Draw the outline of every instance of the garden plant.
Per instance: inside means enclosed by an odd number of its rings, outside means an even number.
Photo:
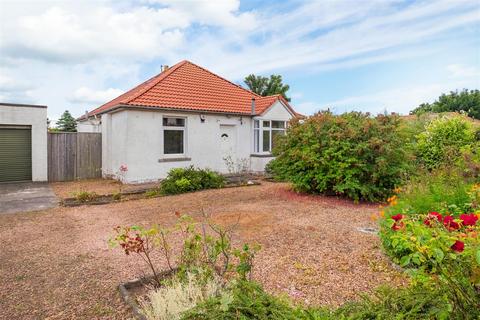
[[[213,171],[206,169],[198,169],[191,166],[186,168],[175,168],[170,170],[166,178],[160,183],[160,192],[165,195],[177,194],[196,191],[199,190],[220,188],[225,185],[225,180],[223,176]]]
[[[339,115],[335,115],[329,111],[323,111],[308,118],[303,122],[297,121],[292,122],[284,139],[280,140],[274,152],[277,158],[270,163],[268,169],[278,178],[292,182],[295,190],[302,192],[317,193],[346,196],[355,200],[367,200],[372,201],[383,200],[392,194],[392,190],[403,181],[409,170],[409,155],[405,148],[406,139],[401,131],[401,121],[397,115],[380,115],[373,117],[367,113],[352,112]]]

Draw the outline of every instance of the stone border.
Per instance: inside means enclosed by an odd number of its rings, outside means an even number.
[[[60,204],[65,207],[75,207],[85,205],[101,205],[119,202],[126,201],[144,199],[152,197],[148,197],[142,196],[147,192],[156,188],[145,188],[141,189],[132,191],[122,192],[120,196],[139,195],[143,195],[137,198],[121,200],[123,199],[116,200],[112,198],[114,194],[97,195],[95,199],[88,201],[83,202],[73,197],[65,198],[60,201]],[[230,188],[243,187],[247,187],[261,185],[261,182],[249,180],[248,182],[242,183],[228,183],[224,186],[217,189]],[[157,197],[166,197],[170,195],[160,195]],[[214,190],[212,189],[204,189],[207,190]],[[205,191],[203,190],[197,190],[200,191]],[[192,192],[197,192],[196,190]]]
[[[141,309],[135,298],[131,294],[129,291],[130,290],[152,283],[154,277],[152,274],[151,276],[143,277],[123,283],[118,286],[121,296],[125,303],[129,306],[132,311],[134,317],[139,320],[147,320],[147,318],[142,314]],[[160,278],[164,279],[171,276],[176,270],[176,269],[172,271],[168,270],[160,273],[159,276]]]

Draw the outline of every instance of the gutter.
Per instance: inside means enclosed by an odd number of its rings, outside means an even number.
[[[200,113],[227,115],[242,116],[254,116],[250,113],[246,112],[233,112],[217,111],[205,110],[189,109],[179,108],[150,106],[136,105],[132,105],[120,104],[115,106],[104,111],[99,112],[87,118],[78,119],[77,121],[84,121],[99,115],[123,110],[127,110],[131,109],[138,110],[159,111],[160,112],[171,111],[191,113],[199,114]]]

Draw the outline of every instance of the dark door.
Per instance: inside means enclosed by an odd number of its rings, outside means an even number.
[[[28,181],[32,180],[32,156],[31,133],[31,129],[26,127],[0,127],[0,182],[23,181]]]

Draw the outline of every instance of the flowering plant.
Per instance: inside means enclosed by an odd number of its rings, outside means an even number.
[[[457,219],[451,215],[443,215],[437,212],[432,212],[428,214],[397,214],[385,219],[381,221],[381,235],[384,247],[391,256],[402,266],[426,266],[431,269],[435,269],[444,259],[457,259],[462,258],[475,257],[476,264],[480,266],[480,239],[478,235],[480,231],[479,215],[474,213],[462,214]]]
[[[175,212],[178,222],[174,227],[164,228],[158,225],[147,228],[136,226],[114,228],[115,235],[109,239],[109,244],[113,247],[120,246],[126,255],[136,254],[148,265],[153,274],[156,285],[161,286],[162,280],[159,275],[157,264],[153,256],[160,254],[171,272],[175,272],[180,279],[191,273],[203,273],[207,275],[215,275],[224,279],[235,277],[245,280],[251,277],[254,257],[260,248],[257,244],[251,245],[245,244],[238,248],[232,245],[231,239],[233,230],[237,225],[223,227],[212,223],[204,212],[204,220],[200,223],[195,223],[192,217]],[[183,241],[181,248],[172,245],[169,235],[173,233]]]

